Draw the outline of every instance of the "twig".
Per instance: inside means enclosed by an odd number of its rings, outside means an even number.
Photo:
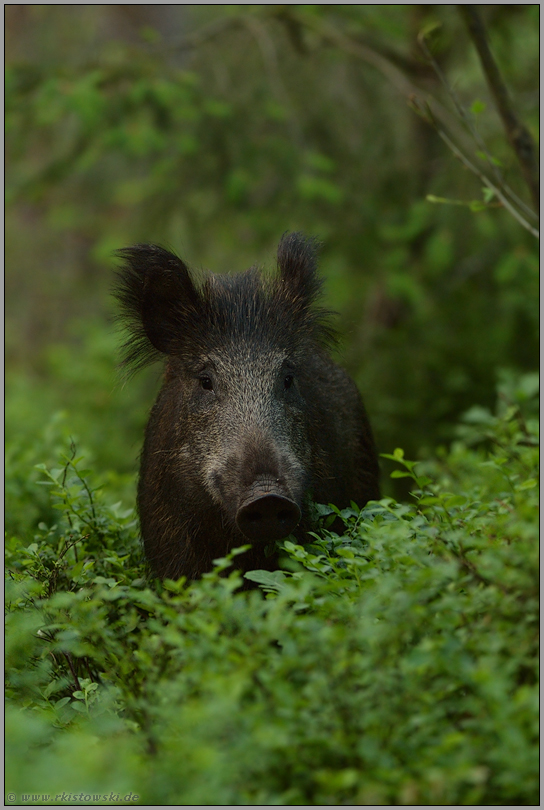
[[[401,69],[388,57],[340,30],[330,23],[317,19],[311,15],[306,15],[300,11],[294,12],[295,6],[289,6],[289,16],[299,24],[316,33],[325,43],[329,43],[348,54],[372,66],[380,72],[397,91],[401,95],[408,99],[412,98],[418,94],[424,94],[432,99],[434,113],[447,126],[456,130],[456,136],[463,138],[466,134],[465,128],[460,126],[458,119],[449,109],[427,91],[405,76]]]
[[[318,34],[324,42],[328,42],[343,51],[363,61],[377,69],[401,95],[407,97],[422,90],[404,75],[401,69],[394,64],[387,58],[372,48],[356,40],[339,30],[328,22],[292,13],[293,17],[303,25]],[[435,102],[438,114],[451,118],[448,111],[440,106],[439,102]]]
[[[480,150],[486,157],[500,187],[525,214],[538,222],[539,218],[537,214],[519,198],[511,188],[506,183],[503,177],[478,130],[474,125],[473,121],[461,103],[456,93],[433,56],[426,42],[426,34],[423,30],[418,36],[418,42],[425,55],[448,94],[452,100],[459,116],[464,123]]]
[[[477,50],[488,85],[503,123],[508,139],[518,159],[524,177],[529,189],[535,210],[539,212],[539,189],[538,168],[534,141],[528,129],[520,120],[515,112],[505,84],[488,44],[485,28],[475,5],[458,5],[459,11],[467,27],[470,36]]]
[[[205,26],[199,30],[182,37],[166,42],[162,42],[149,46],[149,50],[162,52],[167,51],[180,51],[194,49],[220,35],[228,29],[240,26],[240,16],[234,16],[226,18],[221,18]]]
[[[251,34],[255,39],[261,52],[264,64],[268,74],[271,87],[279,103],[288,109],[292,137],[301,145],[303,141],[302,135],[295,116],[293,115],[288,93],[281,77],[278,58],[274,43],[266,28],[256,16],[247,15],[241,18],[240,22]]]
[[[356,41],[343,33],[328,22],[319,21],[312,18],[304,18],[300,21],[308,28],[313,29],[325,41],[329,42],[344,51],[364,61],[378,69],[401,94],[407,96],[417,89],[413,83],[405,77],[401,70],[394,65],[386,58],[371,48]],[[297,15],[293,15],[299,20],[302,19]]]
[[[505,86],[487,44],[483,25],[474,6],[459,5],[459,10],[465,20],[480,57],[488,82],[504,124],[510,142],[515,150],[537,211],[538,211],[538,172],[533,141],[529,132],[515,115]],[[412,107],[421,109],[414,97],[415,92],[421,92],[417,86],[403,75],[402,71],[390,60],[370,47],[343,33],[330,24],[295,13],[289,8],[289,18],[300,26],[312,29],[325,41],[377,68],[401,94],[412,98]],[[441,128],[437,126],[433,115],[427,116],[439,135],[461,162],[481,180],[520,224],[538,238],[539,234],[513,206],[506,194],[530,217],[538,219],[537,215],[523,203],[505,183],[493,162],[486,146],[425,46],[426,51],[436,72],[451,96],[462,120],[490,162],[500,188],[466,158]],[[252,17],[237,15],[227,19],[217,20],[203,29],[166,45],[166,50],[179,50],[196,48],[231,28],[245,27],[253,33],[257,40],[265,61],[275,93],[285,100],[286,96],[279,72],[276,52],[266,29]],[[433,98],[436,115],[443,120],[450,120],[452,115]]]
[[[257,17],[248,15],[242,18],[241,22],[250,32],[257,42],[263,58],[263,61],[268,72],[270,83],[274,92],[279,100],[283,100],[287,94],[279,72],[278,58],[274,44],[266,28]]]
[[[88,485],[86,480],[82,477],[76,467],[72,464],[74,470],[77,477],[82,484],[87,494],[91,509],[93,520],[96,525],[96,515],[93,497],[90,489]],[[87,525],[92,525],[89,521]]]
[[[71,443],[72,456],[67,461],[65,465],[61,485],[63,490],[66,490],[66,481],[69,467],[70,467],[72,462],[75,457],[76,451],[75,445],[72,438]],[[71,517],[69,508],[67,507],[66,512],[66,516],[70,527],[73,531],[73,525]],[[65,495],[63,499],[67,504],[67,499]]]
[[[73,677],[76,686],[76,690],[81,691],[81,686],[75,669],[72,660],[71,656],[68,652],[63,652],[63,656],[64,655],[67,661]]]
[[[490,189],[501,203],[518,222],[534,236],[538,239],[539,233],[520,213],[505,196],[501,189],[491,182],[488,177],[463,154],[439,125],[434,116],[428,103],[425,104],[425,109],[421,108],[417,99],[411,99],[413,109],[432,125],[439,136],[446,144],[453,153],[463,164],[468,169],[477,176],[486,187]]]
[[[329,43],[350,55],[376,68],[401,95],[408,97],[414,93],[425,92],[404,75],[401,69],[395,64],[392,56],[389,58],[371,47],[342,32],[328,22],[319,21],[301,11],[294,11],[295,7],[282,6],[266,13],[269,18],[310,30],[317,34],[325,43]],[[228,31],[245,28],[251,32],[257,40],[270,75],[272,87],[276,94],[281,93],[283,103],[287,99],[277,67],[277,58],[271,38],[262,24],[255,25],[255,15],[245,15],[241,14],[216,21],[193,33],[166,43],[148,46],[151,51],[179,51],[195,49]],[[457,125],[457,119],[437,99],[433,98],[434,109],[437,116],[451,127]]]

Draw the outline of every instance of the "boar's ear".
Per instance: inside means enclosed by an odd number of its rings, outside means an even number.
[[[317,252],[319,245],[317,240],[296,232],[284,234],[278,247],[277,259],[282,285],[292,300],[301,300],[309,304],[318,297],[321,287],[321,281],[317,274]]]
[[[284,234],[279,244],[277,257],[279,272],[279,289],[280,295],[291,314],[292,321],[302,327],[315,339],[326,346],[333,346],[337,340],[337,333],[329,321],[334,313],[314,305],[316,301],[321,295],[322,280],[317,273],[317,253],[320,243],[315,239],[296,232]]]
[[[123,347],[123,364],[135,371],[157,358],[159,353],[171,355],[179,351],[192,323],[198,321],[201,302],[186,265],[176,256],[162,248],[154,245],[138,245],[117,251],[124,264],[118,274],[113,293],[120,305],[120,319],[129,332],[129,337]]]

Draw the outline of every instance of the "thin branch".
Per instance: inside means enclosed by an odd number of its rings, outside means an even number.
[[[394,64],[393,57],[389,58],[371,47],[344,33],[329,23],[316,19],[293,7],[283,6],[266,14],[271,19],[276,19],[285,24],[293,24],[299,28],[313,31],[325,42],[376,68],[400,94],[406,98],[415,93],[424,93],[428,96],[428,92],[423,90],[405,76],[401,68]],[[282,84],[277,65],[278,61],[271,38],[262,24],[255,24],[255,15],[241,14],[218,20],[191,34],[157,45],[148,46],[151,51],[179,51],[195,49],[228,31],[245,28],[251,32],[257,40],[269,73],[273,90],[278,94]],[[457,127],[458,121],[438,100],[431,96],[435,114],[450,127]],[[465,134],[463,129],[459,129],[459,135]],[[284,102],[289,99],[282,93]]]
[[[407,96],[417,89],[413,83],[405,77],[402,71],[389,60],[368,46],[358,42],[346,35],[329,23],[309,17],[301,19],[299,15],[294,15],[308,28],[312,29],[321,36],[323,40],[329,42],[344,51],[364,61],[378,69],[401,94]]]
[[[264,63],[269,75],[269,80],[273,90],[279,100],[283,100],[286,95],[286,90],[281,78],[276,50],[273,42],[266,28],[257,17],[248,15],[241,20],[242,24],[247,28],[256,40],[262,55]]]
[[[528,230],[537,238],[539,234],[513,206],[506,194],[531,217],[535,216],[504,182],[495,165],[489,160],[500,187],[492,183],[486,175],[474,166],[435,122],[435,114],[451,123],[451,113],[433,98],[434,114],[424,114],[414,94],[421,90],[403,75],[402,71],[390,60],[370,47],[344,34],[329,23],[319,21],[289,9],[289,17],[300,26],[314,30],[325,42],[329,42],[345,52],[368,63],[378,69],[401,94],[412,99],[412,106],[435,127],[437,132],[459,160],[490,189],[505,208]],[[470,33],[478,49],[485,70],[490,67],[493,79],[486,74],[498,108],[501,113],[508,137],[515,150],[530,188],[535,206],[538,211],[538,175],[533,142],[529,132],[518,120],[513,111],[502,79],[485,40],[485,31],[474,6],[459,6],[460,12],[467,21]],[[203,29],[169,44],[168,49],[182,50],[186,48],[195,48],[221,34],[229,28],[245,27],[252,31],[258,42],[276,95],[285,96],[278,68],[277,57],[273,44],[266,30],[252,18],[240,14],[226,19],[218,20]],[[461,119],[486,156],[491,158],[484,143],[427,49],[428,56],[453,100]],[[487,60],[484,64],[484,58],[480,52],[482,45],[486,48]],[[479,23],[474,34],[474,19]]]
[[[464,127],[460,127],[457,117],[437,99],[426,90],[404,75],[403,70],[399,67],[388,57],[350,35],[344,33],[329,22],[321,19],[317,19],[312,15],[305,15],[300,5],[295,12],[295,6],[289,6],[289,14],[292,19],[302,26],[316,33],[324,42],[332,45],[346,53],[372,66],[379,71],[396,90],[399,94],[408,99],[417,94],[432,98],[434,113],[449,127],[455,129],[458,136],[464,138],[466,134]]]
[[[446,144],[452,152],[463,164],[468,169],[479,178],[484,185],[491,190],[504,207],[518,222],[534,236],[538,239],[539,233],[520,213],[511,203],[504,194],[502,190],[490,181],[488,177],[463,154],[437,122],[428,103],[425,104],[425,108],[421,107],[417,99],[412,98],[411,103],[414,110],[424,118],[427,122],[431,124],[439,136]]]
[[[293,139],[301,146],[303,142],[302,133],[293,112],[288,93],[282,79],[279,67],[279,62],[274,43],[265,26],[256,16],[247,15],[241,18],[240,22],[251,34],[255,39],[261,52],[265,68],[268,73],[270,85],[279,103],[287,109],[289,114],[288,118]]]
[[[518,197],[515,193],[506,183],[502,174],[496,165],[480,133],[469,115],[432,54],[426,42],[426,35],[423,30],[418,36],[418,42],[430,64],[453,102],[459,116],[481,151],[486,157],[500,187],[527,216],[538,222],[540,217]]]
[[[73,664],[71,655],[67,652],[63,652],[63,656],[64,655],[68,663],[71,672],[75,682],[76,690],[81,691],[81,686],[75,669]]]
[[[220,18],[198,30],[187,35],[149,46],[150,51],[164,52],[165,51],[179,51],[195,49],[219,36],[229,29],[238,27],[240,24],[240,16],[234,15],[226,18]]]
[[[86,491],[91,509],[93,519],[96,524],[96,515],[93,496],[92,497],[92,492],[89,487],[86,480],[82,477],[74,464],[72,463],[73,469],[78,479],[81,483]]]
[[[289,113],[289,122],[294,140],[300,144],[302,140],[302,135],[292,111],[292,106],[289,101],[289,97],[281,77],[278,58],[273,41],[265,27],[257,16],[240,14],[223,19],[216,20],[201,29],[182,37],[170,41],[166,44],[153,45],[150,50],[182,51],[196,49],[229,31],[246,29],[254,37],[260,50],[272,89],[279,102],[287,108]]]
[[[514,110],[509,94],[498,67],[489,47],[486,32],[481,18],[475,5],[458,5],[459,12],[467,27],[470,36],[477,50],[488,85],[503,123],[508,139],[518,159],[524,177],[529,189],[535,210],[539,212],[539,179],[535,145],[532,137],[528,129],[520,120]]]

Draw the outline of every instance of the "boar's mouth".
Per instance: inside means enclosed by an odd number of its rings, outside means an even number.
[[[268,542],[285,538],[295,529],[301,517],[301,510],[295,502],[281,494],[273,491],[255,491],[242,503],[237,512],[236,519],[236,524],[238,528],[245,537],[252,541]]]

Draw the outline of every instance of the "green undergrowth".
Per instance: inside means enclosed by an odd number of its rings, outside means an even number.
[[[409,504],[388,499],[341,511],[318,505],[319,527],[310,546],[283,541],[283,570],[248,573],[256,589],[241,592],[234,551],[199,582],[150,582],[146,577],[134,511],[108,497],[72,446],[56,468],[38,468],[48,510],[33,534],[13,532],[7,539],[7,632],[6,788],[28,804],[131,804],[165,805],[292,804],[408,804],[529,805],[538,803],[538,612],[537,483],[538,443],[534,401],[521,394],[518,402],[501,402],[496,415],[479,408],[468,412],[453,446],[425,462],[408,462],[400,449],[388,456],[399,464],[394,476],[407,476],[414,490]],[[328,528],[338,513],[346,526],[340,536]]]

